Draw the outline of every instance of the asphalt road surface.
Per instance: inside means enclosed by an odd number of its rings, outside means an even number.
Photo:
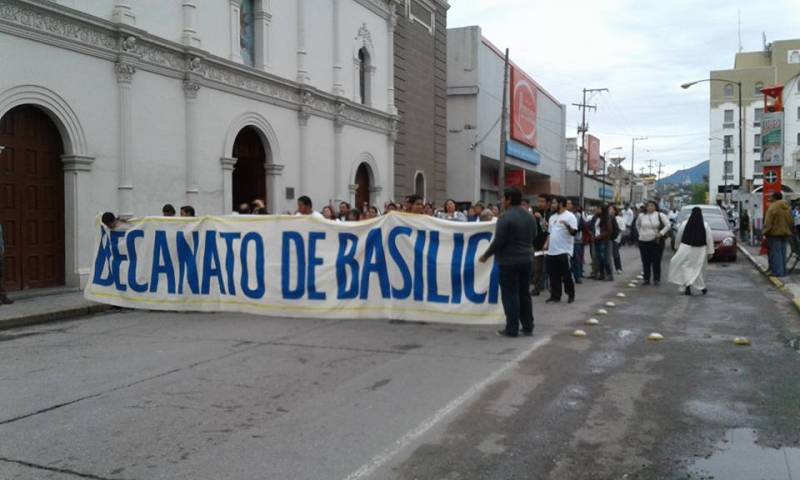
[[[544,305],[544,296],[535,300],[536,336],[507,339],[493,335],[494,328],[372,321],[296,320],[225,314],[180,314],[126,311],[33,328],[0,332],[0,479],[312,479],[335,480],[384,479],[776,479],[800,478],[800,368],[798,314],[743,258],[734,264],[711,264],[708,296],[683,297],[674,285],[627,287],[640,268],[633,249],[624,249],[626,273],[615,282],[584,282],[575,304]],[[608,300],[617,303],[604,317],[594,314]],[[738,348],[731,339],[746,335],[753,345]],[[593,328],[582,324],[592,315],[602,322]],[[663,342],[647,341],[650,332],[662,333]],[[571,336],[575,327],[588,331],[584,339]]]

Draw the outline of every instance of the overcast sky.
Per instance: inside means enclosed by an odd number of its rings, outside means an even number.
[[[575,136],[580,117],[578,109],[570,104],[580,102],[583,88],[608,88],[611,92],[595,95],[588,103],[597,105],[597,111],[588,115],[589,131],[601,139],[601,152],[621,145],[629,169],[632,136],[648,136],[648,140],[636,143],[636,171],[650,159],[663,163],[667,174],[694,165],[708,158],[708,85],[701,84],[687,90],[679,88],[682,83],[708,77],[710,70],[732,68],[738,45],[737,11],[741,11],[741,35],[744,51],[762,50],[762,31],[769,40],[800,38],[800,0],[772,0],[768,11],[758,1],[709,0],[449,0],[448,28],[479,24],[484,36],[501,49],[508,47],[513,60],[562,103],[568,105],[567,136]]]

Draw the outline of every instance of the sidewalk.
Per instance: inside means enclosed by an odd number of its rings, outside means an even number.
[[[767,275],[768,269],[768,259],[766,255],[760,255],[760,246],[743,245],[739,243],[739,249],[758,270],[763,274],[779,289],[790,296],[796,308],[800,311],[800,268],[784,277],[780,278]]]
[[[77,289],[57,288],[9,293],[9,298],[15,301],[12,305],[0,305],[0,330],[57,321],[104,312],[114,307],[107,305],[84,300],[83,292]]]

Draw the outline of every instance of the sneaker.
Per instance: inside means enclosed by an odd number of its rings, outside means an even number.
[[[650,281],[648,280],[644,280],[642,283],[642,285],[650,285]]]
[[[524,330],[521,331],[521,332],[523,336],[533,337],[533,330],[528,331]]]
[[[705,287],[704,289],[701,290],[702,295],[706,295],[708,291]]]
[[[0,298],[0,304],[7,305],[12,304],[15,302],[6,296],[2,296],[4,297]]]
[[[618,275],[622,274],[624,272],[620,269],[619,269],[614,272]]]
[[[574,303],[575,297],[576,296],[572,295],[570,297],[569,295],[568,302],[569,304]]]
[[[548,298],[545,303],[556,303],[560,302],[560,298],[554,298],[550,297],[552,298]]]
[[[507,332],[503,329],[499,330],[497,330],[496,333],[498,336],[505,337],[513,338],[517,337],[517,334],[512,334]]]

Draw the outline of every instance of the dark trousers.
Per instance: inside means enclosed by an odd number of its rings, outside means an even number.
[[[613,279],[613,272],[611,266],[611,254],[610,250],[612,242],[606,240],[602,241],[595,241],[596,254],[598,261],[598,274],[600,278],[604,278]]]
[[[521,322],[523,331],[529,332],[533,330],[533,317],[531,297],[528,290],[531,274],[531,262],[511,265],[499,265],[499,281],[502,302],[506,319],[505,333],[512,335],[517,335],[519,331],[519,326]]]
[[[621,243],[616,242],[612,242],[613,254],[613,258],[615,269],[618,271],[622,271],[622,266],[620,252],[620,247]]]
[[[536,293],[542,291],[546,289],[546,284],[545,280],[546,275],[545,266],[545,255],[540,255],[538,256],[534,256],[533,265],[533,276],[532,281],[533,285],[533,289]]]
[[[650,281],[652,272],[653,281],[660,282],[661,276],[661,262],[663,251],[663,246],[660,241],[656,240],[654,241],[646,242],[640,241],[639,246],[643,269],[644,281]]]
[[[575,282],[583,277],[584,248],[582,243],[575,243],[572,264],[572,271]]]
[[[569,297],[575,296],[575,289],[570,264],[570,255],[566,254],[547,256],[547,269],[549,274],[550,282],[551,298],[556,299],[560,299],[562,292],[562,282],[565,291]]]
[[[767,236],[769,269],[774,276],[781,277],[786,276],[786,249],[787,239],[783,237],[777,237]]]

